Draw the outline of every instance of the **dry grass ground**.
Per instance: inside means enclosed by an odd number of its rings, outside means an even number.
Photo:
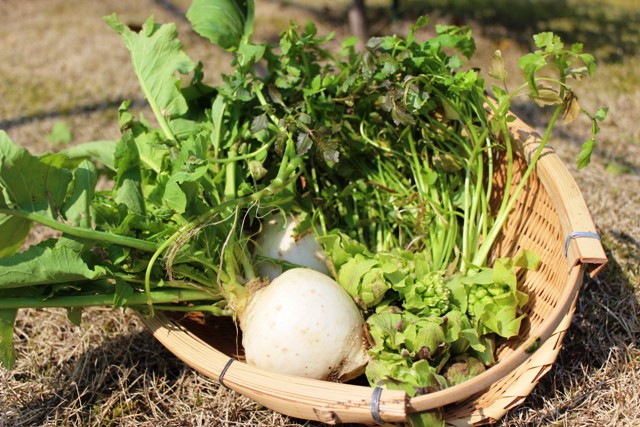
[[[590,109],[606,104],[611,108],[591,167],[578,173],[572,163],[589,128],[585,121],[559,130],[553,145],[570,167],[598,224],[611,262],[596,279],[586,280],[578,302],[577,312],[557,362],[522,406],[515,409],[500,422],[500,426],[640,426],[640,361],[638,311],[640,288],[640,113],[640,60],[628,51],[628,45],[613,45],[614,40],[597,46],[602,55],[616,62],[602,62],[597,76],[580,87],[581,102]],[[221,387],[188,368],[153,339],[133,313],[100,308],[85,311],[80,328],[70,325],[63,310],[21,310],[16,327],[18,362],[11,372],[0,368],[0,426],[308,426],[313,424],[281,416]],[[116,12],[129,24],[140,24],[152,13],[159,22],[176,21],[187,50],[192,57],[203,60],[210,75],[227,66],[227,57],[192,34],[179,12],[187,6],[188,1],[60,0],[0,0],[0,125],[14,141],[37,152],[57,149],[47,138],[55,123],[63,121],[73,130],[73,142],[117,138],[116,107],[123,99],[142,99],[123,45],[102,21],[102,16]],[[292,17],[302,22],[313,18],[325,34],[334,29],[339,37],[345,33],[344,2],[282,2],[258,0],[257,38],[273,39]],[[479,43],[479,65],[499,46],[512,69],[522,47],[514,41],[521,35],[501,26],[481,27],[482,17],[473,16]],[[375,31],[400,32],[407,22],[400,19],[394,22],[375,20]],[[524,110],[520,112],[535,126],[544,126],[545,114]],[[611,1],[626,9],[627,17],[640,13],[626,2]],[[390,2],[379,0],[371,3],[387,7]],[[610,31],[626,31],[622,26]]]

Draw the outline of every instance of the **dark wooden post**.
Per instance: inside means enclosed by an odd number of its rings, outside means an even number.
[[[364,48],[368,39],[368,35],[366,15],[366,9],[365,0],[353,0],[349,14],[350,31],[359,39],[357,46],[359,50],[364,50]]]

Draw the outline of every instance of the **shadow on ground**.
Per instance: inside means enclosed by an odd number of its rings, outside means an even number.
[[[109,421],[133,412],[142,413],[149,413],[151,409],[144,406],[155,397],[148,390],[149,384],[162,384],[164,389],[170,390],[176,380],[182,376],[188,367],[174,357],[148,333],[143,331],[132,335],[125,335],[113,340],[108,341],[96,348],[69,359],[62,363],[54,377],[47,381],[54,386],[53,390],[30,401],[18,403],[11,411],[15,416],[5,421],[11,421],[12,425],[45,425],[49,421],[61,419],[56,412],[64,413],[66,409],[72,407],[74,412],[64,414],[70,425],[110,425]],[[129,397],[126,401],[120,401],[124,389]],[[17,377],[19,381],[31,379]],[[42,367],[42,371],[47,371],[47,367]]]

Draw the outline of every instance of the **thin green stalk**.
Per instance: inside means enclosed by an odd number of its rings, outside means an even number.
[[[250,44],[254,26],[255,13],[255,9],[254,0],[246,0],[246,9],[247,11],[245,19],[244,29],[243,36],[241,40],[240,44]]]
[[[225,183],[224,192],[225,200],[232,200],[236,198],[236,161],[229,161],[225,167]],[[235,157],[237,153],[235,149],[231,148],[229,151],[229,158]]]
[[[0,299],[0,309],[35,308],[60,307],[64,308],[98,306],[112,306],[116,296],[114,292],[113,294],[86,295],[76,296],[60,296],[48,298],[36,297],[27,297],[5,298]],[[155,303],[162,303],[166,304],[190,301],[194,301],[211,300],[211,296],[208,292],[190,289],[165,289],[161,290],[154,290],[147,295],[146,293],[135,293],[128,297],[126,301],[126,306],[141,306],[147,303],[148,299]]]
[[[187,225],[185,225],[161,244],[153,254],[149,261],[145,274],[144,284],[145,286],[145,293],[148,297],[146,302],[149,307],[152,316],[154,314],[153,303],[151,296],[151,286],[150,281],[152,269],[155,263],[159,256],[185,232],[188,230]]]
[[[201,312],[210,314],[217,317],[227,316],[231,316],[232,314],[229,310],[213,305],[172,305],[154,304],[156,309],[162,311],[187,312]],[[141,311],[147,306],[133,306],[129,307]]]
[[[71,226],[57,221],[53,219],[36,213],[28,212],[16,209],[0,208],[0,213],[30,220],[41,224],[53,229],[72,236],[88,240],[111,243],[147,252],[153,252],[157,250],[158,246],[157,244],[131,237],[114,234],[92,229]]]
[[[273,137],[266,143],[262,145],[256,150],[250,153],[244,154],[243,155],[229,156],[225,158],[211,158],[207,160],[211,163],[224,164],[241,160],[246,160],[257,156],[263,152],[267,150],[272,146],[276,139],[276,137]]]
[[[555,109],[553,114],[540,143],[531,161],[525,171],[518,185],[506,204],[505,208],[500,210],[490,231],[483,242],[474,259],[474,265],[481,265],[486,261],[489,252],[509,214],[515,204],[520,193],[526,184],[529,176],[534,169],[539,158],[544,148],[550,137],[552,130],[562,111],[562,105],[558,105]]]
[[[463,213],[464,211],[462,238],[462,252],[460,268],[461,272],[466,272],[468,263],[471,258],[470,253],[474,243],[470,241],[471,237],[474,233],[474,229],[477,225],[475,215],[478,209],[478,203],[480,203],[480,198],[476,197],[471,197],[476,195],[476,191],[472,191],[473,184],[473,174],[476,178],[475,187],[482,186],[482,182],[477,180],[481,179],[483,165],[481,161],[477,161],[481,151],[482,141],[480,140],[473,123],[467,121],[466,126],[473,144],[465,169],[464,198],[464,204]]]
[[[412,162],[411,167],[413,171],[413,175],[417,188],[418,195],[423,202],[427,192],[427,190],[422,175],[422,170],[420,163],[420,159],[416,150],[415,141],[411,132],[411,128],[407,127],[401,134],[398,139],[400,140],[406,135],[407,139],[408,139]]]

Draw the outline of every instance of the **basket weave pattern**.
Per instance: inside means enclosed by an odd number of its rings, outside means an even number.
[[[561,348],[564,335],[571,322],[583,275],[587,269],[594,275],[607,261],[599,240],[591,238],[568,238],[574,231],[595,233],[595,227],[577,185],[562,162],[551,149],[545,149],[517,202],[493,250],[492,258],[514,256],[524,247],[542,258],[539,270],[519,272],[519,288],[530,296],[523,310],[527,315],[520,333],[498,349],[495,365],[480,375],[455,387],[409,399],[403,391],[383,390],[379,398],[372,401],[372,387],[326,382],[270,373],[252,367],[240,362],[228,363],[237,339],[226,334],[207,333],[192,323],[182,323],[160,313],[151,319],[143,319],[156,338],[185,363],[207,376],[219,380],[224,368],[223,384],[274,410],[291,416],[332,424],[343,423],[380,424],[380,420],[389,423],[404,422],[408,413],[443,407],[448,424],[457,426],[486,424],[499,419],[508,411],[522,402],[553,364]],[[539,136],[519,119],[509,124],[513,145],[520,158],[514,163],[513,177],[516,184],[524,171],[529,154],[538,146]],[[496,174],[494,190],[501,193],[507,169],[503,161]]]

